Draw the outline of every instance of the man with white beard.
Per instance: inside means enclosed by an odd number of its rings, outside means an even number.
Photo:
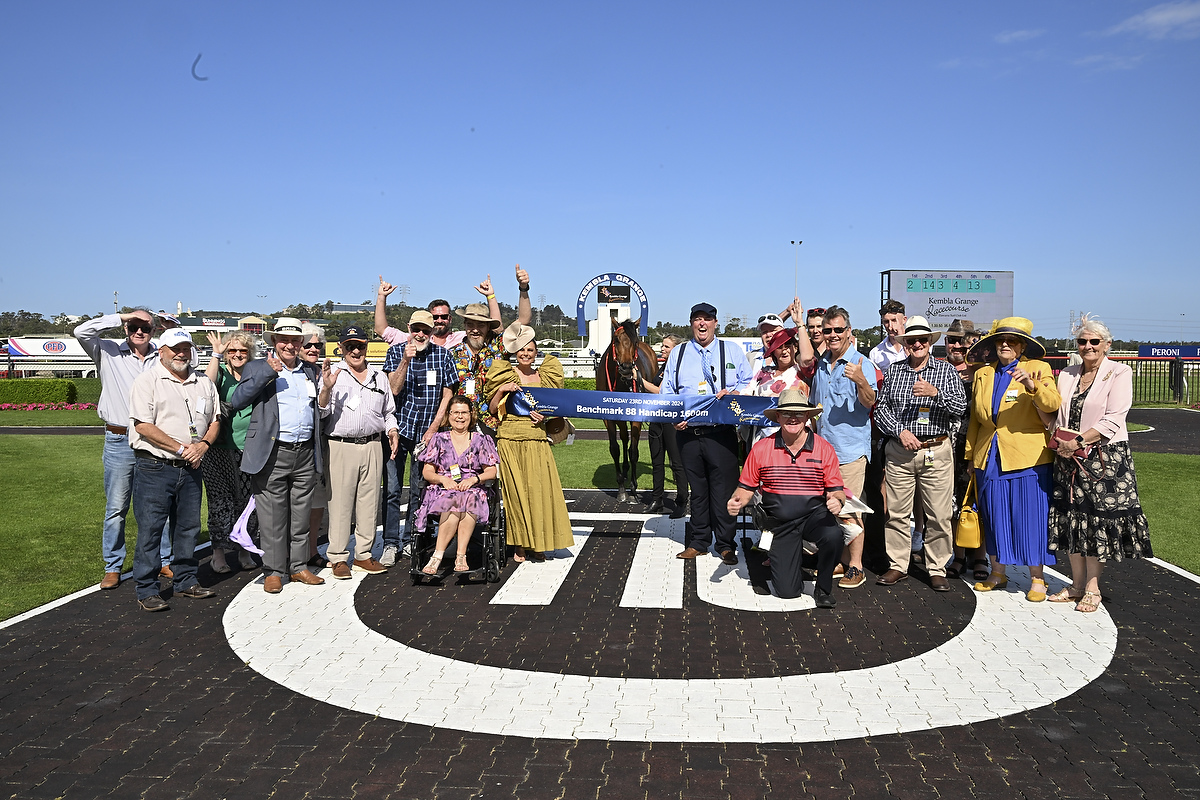
[[[219,404],[216,388],[206,375],[191,370],[193,347],[190,335],[178,327],[165,332],[158,342],[158,362],[134,380],[129,395],[129,443],[135,454],[133,502],[138,531],[134,570],[138,603],[144,611],[155,612],[169,608],[159,591],[160,545],[164,528],[169,522],[174,554],[173,569],[174,595],[198,599],[214,597],[215,592],[199,585],[194,550],[200,527],[202,484],[200,464],[219,434]]]
[[[419,310],[413,313],[408,324],[409,336],[405,344],[389,347],[383,368],[394,396],[399,436],[394,458],[397,477],[403,474],[405,458],[417,448],[423,449],[444,421],[448,404],[457,387],[458,375],[449,351],[431,341],[435,321],[429,311]],[[409,476],[410,498],[403,540],[397,526],[384,525],[384,550],[380,562],[385,566],[393,566],[399,552],[412,538],[411,525],[418,507],[411,493],[420,471],[420,463],[414,456]],[[389,498],[388,514],[399,513],[398,496],[393,500]]]

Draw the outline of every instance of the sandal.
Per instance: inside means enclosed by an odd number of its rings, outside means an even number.
[[[1048,586],[1044,579],[1032,578],[1030,588],[1026,594],[1026,600],[1030,602],[1041,602],[1046,600]]]
[[[422,570],[422,573],[428,575],[434,575],[438,573],[442,559],[443,561],[444,550],[442,554],[435,553],[426,565]]]
[[[1048,601],[1054,603],[1063,603],[1072,602],[1077,603],[1082,600],[1085,592],[1072,586],[1065,587],[1047,598]]]
[[[522,563],[526,561],[525,551],[523,547],[518,546],[515,550],[513,554],[513,561],[516,563]]]
[[[960,556],[953,559],[946,569],[946,577],[952,579],[958,579],[966,569],[967,565],[965,557]]]
[[[466,554],[457,554],[455,561],[454,572],[465,572],[469,571],[469,568]]]
[[[991,573],[990,562],[986,559],[975,559],[971,565],[974,579],[978,582],[986,581]]]
[[[974,590],[978,592],[989,592],[989,591],[1005,589],[1008,584],[1008,580],[1006,576],[1002,576],[1000,580],[996,582],[989,581],[983,581],[975,583]]]
[[[1079,612],[1088,613],[1096,612],[1100,607],[1102,598],[1100,594],[1095,592],[1086,591],[1076,606],[1075,610]]]

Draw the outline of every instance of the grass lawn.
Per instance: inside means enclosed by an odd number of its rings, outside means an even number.
[[[577,439],[574,444],[555,446],[553,451],[562,485],[566,488],[617,488],[616,471],[609,452],[607,441]],[[639,465],[637,471],[637,484],[640,493],[648,493],[651,485],[649,446],[644,435],[639,444]],[[667,497],[674,493],[675,486],[669,466],[665,469]]]
[[[1200,549],[1194,533],[1195,520],[1200,517],[1200,497],[1194,491],[1195,476],[1200,473],[1200,456],[1175,454],[1135,453],[1134,460],[1138,481],[1139,496],[1148,520],[1155,556],[1200,575]]]
[[[102,461],[103,438],[98,436],[4,435],[0,437],[0,462],[8,466],[0,483],[0,505],[5,515],[5,556],[0,562],[0,620],[99,582],[104,570],[100,547],[105,504]],[[132,567],[137,528],[131,511],[126,526],[126,570]],[[17,464],[36,465],[36,469],[12,469]],[[201,540],[207,540],[207,527],[203,523]],[[206,505],[202,509],[202,523],[208,519]]]
[[[6,410],[0,411],[0,427],[7,426],[20,426],[24,427],[35,426],[94,426],[98,427],[104,424],[94,409],[92,410],[48,410],[32,411]]]

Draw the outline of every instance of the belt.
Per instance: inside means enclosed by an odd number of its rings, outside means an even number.
[[[277,439],[276,442],[277,446],[283,449],[290,450],[297,450],[310,444],[312,440],[310,438],[305,440],[296,442],[285,442]]]
[[[329,440],[359,445],[378,442],[380,435],[378,433],[359,437],[347,437],[331,435],[327,437]]]
[[[689,426],[684,428],[682,432],[686,433],[690,433],[696,436],[706,436],[725,431],[733,426],[727,425],[704,425],[702,426]]]
[[[920,444],[922,448],[934,446],[948,440],[949,436],[947,435],[940,435],[921,441]]]
[[[128,427],[123,427],[105,424],[105,428],[108,432],[119,435],[127,435],[128,431]]]
[[[191,466],[187,461],[180,459],[169,459],[160,457],[146,451],[138,449],[134,451],[137,458],[152,460],[177,468],[191,468]]]

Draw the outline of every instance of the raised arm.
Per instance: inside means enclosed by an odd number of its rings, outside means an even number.
[[[532,309],[530,301],[529,292],[530,285],[528,272],[520,268],[518,263],[515,269],[519,292],[517,321],[522,325],[529,325],[532,318]]]
[[[386,315],[386,301],[388,296],[395,290],[395,286],[383,280],[382,275],[379,275],[380,282],[377,293],[374,317],[374,332],[382,338],[387,328],[389,327]]]

